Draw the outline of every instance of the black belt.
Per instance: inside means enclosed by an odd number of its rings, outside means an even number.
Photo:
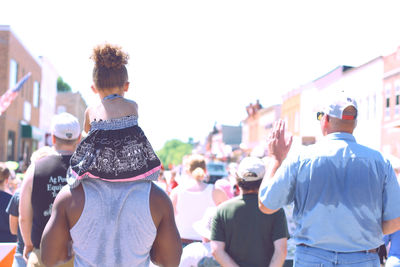
[[[345,253],[376,253],[378,252],[378,248],[373,248],[375,249],[365,250],[360,251],[348,252],[342,252],[332,251],[330,252]],[[303,243],[302,243],[300,244],[299,245],[299,246],[310,247],[310,248],[314,248],[314,247],[307,245]],[[328,249],[327,251],[329,251]]]

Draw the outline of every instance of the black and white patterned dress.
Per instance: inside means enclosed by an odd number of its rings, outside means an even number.
[[[87,178],[100,179],[112,182],[119,182],[143,180],[157,180],[161,167],[161,163],[141,128],[138,125],[138,120],[137,116],[127,116],[125,117],[106,120],[93,121],[88,135],[81,141],[71,159],[71,166],[68,171],[67,178],[68,184],[73,188],[79,185],[80,181]]]

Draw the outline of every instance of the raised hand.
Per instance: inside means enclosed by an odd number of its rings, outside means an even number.
[[[286,157],[291,147],[293,138],[292,135],[288,136],[285,136],[285,123],[283,120],[279,120],[274,123],[274,125],[272,131],[267,141],[268,146],[269,156],[274,158],[280,162],[282,162]]]

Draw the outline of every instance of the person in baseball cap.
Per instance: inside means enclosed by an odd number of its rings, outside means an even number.
[[[217,207],[217,211],[211,223],[211,246],[212,254],[217,261],[222,266],[268,266],[276,264],[276,266],[282,266],[284,262],[287,251],[287,240],[289,236],[287,226],[286,218],[283,209],[271,216],[262,213],[258,207],[258,194],[260,185],[266,172],[265,164],[263,160],[257,157],[245,157],[239,164],[236,174],[236,182],[240,189],[240,195],[225,202]]]
[[[296,228],[293,232],[293,241],[296,245],[294,263],[296,267],[305,258],[319,266],[333,266],[344,261],[346,266],[354,265],[361,266],[380,266],[379,249],[383,242],[381,237],[385,234],[390,234],[400,229],[400,186],[395,173],[389,161],[378,151],[358,143],[353,133],[357,123],[357,102],[345,92],[339,92],[334,96],[326,96],[328,103],[317,116],[323,137],[314,144],[287,158],[291,148],[291,142],[287,142],[284,120],[280,120],[275,123],[269,139],[269,156],[273,160],[259,190],[259,208],[263,213],[272,215],[284,206],[294,204],[293,213]]]
[[[24,243],[23,258],[27,262],[27,266],[45,266],[41,260],[42,253],[41,246],[41,240],[43,233],[45,227],[50,218],[53,203],[57,195],[64,186],[67,185],[67,172],[70,165],[70,159],[80,141],[81,133],[80,125],[76,117],[68,113],[61,113],[56,115],[52,118],[51,131],[54,153],[48,150],[38,159],[32,161],[26,172],[22,183],[20,195],[19,210],[20,229]],[[73,266],[73,259],[69,259],[70,260],[60,266],[66,267]],[[34,153],[43,153],[38,150]]]
[[[245,157],[240,163],[238,167],[238,169],[236,173],[238,181],[249,182],[257,181],[263,178],[265,174],[265,164],[260,158],[256,157]]]

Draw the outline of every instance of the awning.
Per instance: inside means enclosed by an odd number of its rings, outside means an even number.
[[[28,138],[33,139],[39,141],[43,139],[44,137],[45,132],[34,126],[28,125],[21,125],[21,137],[24,138]]]

